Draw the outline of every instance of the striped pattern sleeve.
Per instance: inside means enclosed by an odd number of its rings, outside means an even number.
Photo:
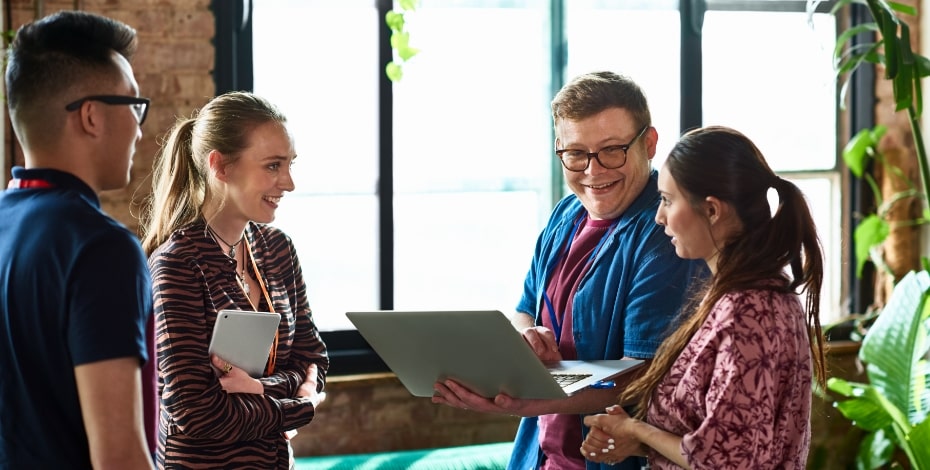
[[[274,374],[260,379],[266,388],[263,395],[224,392],[211,365],[207,349],[218,312],[224,309],[252,309],[235,280],[235,263],[223,254],[201,225],[178,231],[150,257],[149,264],[152,272],[156,323],[156,349],[161,407],[159,462],[181,462],[188,458],[201,460],[211,455],[224,456],[216,465],[229,465],[230,452],[245,461],[261,461],[281,453],[284,431],[297,428],[311,422],[315,409],[308,399],[294,397],[311,364],[317,364],[319,389],[323,387],[329,363],[325,347],[314,324],[296,253],[289,238],[273,227],[251,224],[247,232],[259,270],[268,288],[275,311],[282,315]]]

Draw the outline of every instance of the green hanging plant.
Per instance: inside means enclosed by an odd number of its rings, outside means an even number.
[[[386,65],[385,71],[388,78],[393,82],[399,81],[403,77],[402,69],[402,65],[418,53],[420,50],[410,46],[410,36],[406,28],[405,13],[414,11],[419,4],[419,0],[401,0],[397,3],[399,10],[396,8],[385,15],[385,22],[392,32],[391,39],[391,46],[394,53],[394,59]]]
[[[863,129],[852,138],[842,152],[842,157],[853,175],[867,183],[877,206],[875,213],[864,215],[854,232],[854,244],[856,252],[856,276],[861,277],[865,263],[871,261],[876,267],[895,277],[885,260],[881,247],[894,226],[922,225],[930,222],[930,214],[926,214],[913,220],[890,222],[888,218],[893,207],[900,202],[922,197],[923,193],[919,189],[899,168],[886,160],[879,149],[879,144],[887,129],[884,125],[877,125],[871,129]],[[907,184],[908,188],[890,195],[885,200],[869,165],[880,166],[884,171],[892,173],[899,179]]]
[[[911,189],[896,194],[887,201],[882,201],[877,185],[867,169],[869,161],[874,161],[901,176],[900,170],[884,162],[877,148],[885,129],[881,125],[871,130],[865,129],[855,136],[843,152],[843,158],[856,177],[866,179],[880,207],[876,214],[871,214],[860,222],[855,234],[857,275],[861,275],[864,262],[871,261],[880,269],[888,270],[878,250],[892,228],[883,217],[890,206],[902,200],[918,198],[922,203],[922,215],[906,224],[923,225],[930,222],[930,166],[920,123],[923,101],[922,78],[930,76],[930,59],[911,50],[910,27],[898,15],[917,16],[916,7],[888,0],[837,0],[831,10],[832,15],[851,4],[864,5],[871,16],[871,20],[842,31],[836,42],[834,52],[835,69],[838,77],[846,76],[842,87],[844,96],[849,83],[848,76],[860,66],[881,67],[884,71],[884,79],[892,82],[895,111],[906,111],[914,142],[914,148],[920,176],[920,187],[910,183]],[[925,269],[930,269],[930,261],[924,253],[920,260]],[[852,40],[864,34],[871,38],[857,44]]]

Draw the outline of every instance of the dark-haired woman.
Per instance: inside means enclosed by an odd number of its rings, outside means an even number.
[[[818,317],[823,266],[819,239],[805,199],[798,187],[774,174],[755,145],[741,133],[725,127],[708,127],[689,132],[676,144],[660,173],[658,184],[662,200],[655,219],[672,238],[678,257],[705,260],[713,275],[662,347],[647,372],[623,392],[620,403],[639,402],[635,417],[629,417],[619,405],[608,408],[606,413],[586,417],[585,423],[592,428],[580,450],[587,459],[599,462],[618,461],[630,455],[647,455],[653,469],[677,468],[750,469],[804,469],[809,449],[812,378],[814,370],[821,384],[825,381],[823,338]],[[778,205],[770,204],[767,194],[771,190],[778,192]]]

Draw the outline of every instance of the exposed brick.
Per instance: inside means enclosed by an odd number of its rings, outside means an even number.
[[[520,418],[477,413],[434,404],[427,398],[412,396],[392,374],[384,374],[372,379],[329,380],[326,387],[327,398],[312,422],[303,428],[292,442],[296,455],[300,456],[379,452],[464,445],[508,441],[514,437]]]
[[[61,10],[69,10],[75,7],[114,18],[125,22],[136,29],[139,37],[139,47],[132,63],[141,94],[152,99],[153,103],[134,160],[131,183],[126,189],[104,192],[101,196],[102,207],[121,222],[138,232],[139,203],[150,193],[152,165],[160,140],[179,116],[189,116],[193,109],[203,105],[215,92],[212,74],[214,63],[214,48],[212,44],[215,28],[209,0],[71,0],[40,2],[45,15]],[[10,0],[10,19],[14,29],[36,18],[36,9],[32,0]],[[22,165],[21,151],[16,144],[11,156],[12,133],[8,132],[5,153],[8,162]]]

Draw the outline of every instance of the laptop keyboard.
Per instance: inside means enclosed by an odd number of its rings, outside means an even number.
[[[556,380],[557,383],[562,387],[572,384],[578,381],[582,380],[591,376],[591,374],[575,374],[553,373],[552,375]]]

